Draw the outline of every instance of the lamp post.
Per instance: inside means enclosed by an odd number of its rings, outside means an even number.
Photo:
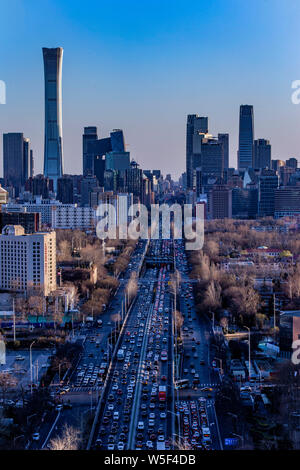
[[[32,396],[32,382],[33,378],[32,373],[32,348],[33,344],[37,341],[35,339],[30,345],[29,351],[30,353],[30,371],[31,385],[30,383],[31,394]]]
[[[251,377],[251,369],[250,371],[251,363],[251,347],[250,332],[250,328],[246,326],[243,327],[248,330],[248,354],[249,360],[248,358],[249,370],[249,381]]]

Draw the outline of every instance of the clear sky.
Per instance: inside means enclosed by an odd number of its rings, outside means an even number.
[[[286,159],[291,156],[300,157],[300,107],[291,103],[291,82],[300,78],[300,0],[88,0],[0,0],[0,79],[7,83],[7,105],[0,105],[0,132],[22,132],[31,139],[35,155],[35,174],[42,170],[43,158],[44,94],[42,47],[64,47],[63,76],[63,125],[65,173],[76,173],[82,170],[82,132],[85,125],[97,125],[103,137],[114,128],[122,128],[132,157],[138,161],[145,170],[159,168],[177,178],[185,168],[185,138],[186,114],[193,113],[209,116],[210,133],[230,132],[230,164],[236,166],[239,104],[254,104],[255,138],[270,138],[272,145],[272,158]],[[2,147],[1,143],[1,170],[2,166]]]

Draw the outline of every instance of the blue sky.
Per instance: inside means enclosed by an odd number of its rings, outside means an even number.
[[[113,128],[123,128],[130,153],[144,168],[159,168],[177,177],[185,169],[185,135],[186,115],[191,112],[209,116],[210,131],[214,134],[221,132],[230,132],[231,165],[236,165],[239,104],[254,104],[255,137],[271,139],[273,158],[300,157],[300,107],[291,103],[291,82],[300,78],[300,2],[296,0],[150,0],[79,1],[72,0],[2,0],[0,16],[0,80],[5,80],[7,87],[7,105],[0,105],[0,133],[21,131],[31,139],[36,159],[35,163],[36,173],[42,170],[43,154],[43,68],[41,47],[64,47],[63,78],[63,123],[65,172],[74,173],[81,171],[81,136],[84,125],[97,125],[103,137]]]

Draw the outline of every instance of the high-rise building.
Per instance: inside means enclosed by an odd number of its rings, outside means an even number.
[[[227,133],[219,133],[218,136],[218,141],[222,143],[223,145],[223,154],[224,166],[224,170],[228,170],[229,166],[229,134]]]
[[[254,130],[254,126],[253,105],[240,105],[239,126],[239,138],[238,161],[238,169],[243,170],[248,168],[252,168],[253,164],[253,152]]]
[[[28,288],[35,288],[41,290],[45,296],[56,289],[56,236],[55,231],[44,233],[25,234],[24,228],[19,225],[6,225],[3,229],[0,238],[0,289],[26,292]]]
[[[73,204],[74,202],[74,194],[73,181],[72,177],[68,176],[69,175],[64,175],[64,176],[58,179],[57,182],[57,200],[63,203],[64,204]]]
[[[106,154],[105,163],[105,169],[108,170],[125,170],[130,169],[130,153],[128,152],[119,152],[113,151]]]
[[[186,143],[186,163],[187,185],[187,189],[193,189],[194,183],[194,171],[199,165],[199,158],[197,156],[201,151],[201,143],[202,137],[198,134],[206,134],[208,131],[208,117],[201,117],[196,114],[192,115],[188,115],[187,118]]]
[[[275,218],[290,216],[300,216],[300,183],[296,186],[291,186],[281,187],[275,190]]]
[[[24,138],[24,147],[23,154],[24,164],[23,162],[24,170],[24,176],[23,178],[24,182],[30,177],[31,171],[31,158],[30,141],[28,138]]]
[[[278,160],[271,160],[271,169],[272,169],[276,171],[280,171],[280,168],[285,166],[285,162],[282,160],[276,159]]]
[[[46,199],[49,197],[49,193],[54,191],[53,190],[53,181],[41,174],[38,174],[37,176],[31,177],[26,181],[25,186],[26,191],[27,191],[31,192],[33,196],[42,196],[42,198]]]
[[[203,136],[201,144],[201,152],[199,162],[203,174],[216,176],[217,177],[222,177],[224,168],[224,150],[223,143],[218,140],[220,139],[209,137],[205,137]]]
[[[63,49],[59,47],[57,48],[43,48],[44,69],[45,89],[45,130],[44,153],[44,175],[52,179],[54,183],[54,190],[57,191],[57,179],[63,175],[63,152],[62,129],[62,67]]]
[[[261,174],[259,178],[259,217],[267,217],[269,216],[274,217],[275,207],[275,192],[279,185],[279,177],[276,171],[272,170],[262,170]]]
[[[2,204],[7,204],[8,202],[8,192],[3,188],[2,187],[0,183],[0,211],[1,213],[1,208]]]
[[[13,186],[16,191],[16,195],[18,195],[21,188],[24,185],[30,171],[30,141],[24,137],[23,133],[8,133],[3,135],[3,172],[5,184],[7,186]]]
[[[97,141],[98,139],[97,131],[97,127],[93,126],[88,126],[90,127],[84,127],[84,133],[82,137],[83,159],[83,175],[85,176],[89,174],[93,174],[93,158],[89,151],[88,145],[90,142]]]
[[[40,231],[41,227],[41,214],[37,212],[28,212],[0,212],[0,233],[6,225],[19,225],[23,227],[26,234],[33,233]]]
[[[286,161],[286,166],[294,169],[297,169],[298,165],[298,160],[296,158],[292,157],[287,160]]]
[[[256,169],[262,169],[271,168],[271,146],[269,140],[263,139],[256,139],[258,140],[254,140],[254,150],[253,148],[254,153],[253,168]]]
[[[94,176],[87,176],[82,179],[81,184],[81,206],[86,207],[90,205],[90,194],[98,185],[97,178]]]
[[[213,219],[217,219],[232,218],[232,189],[227,187],[226,185],[215,185],[209,194],[209,207],[210,217]]]

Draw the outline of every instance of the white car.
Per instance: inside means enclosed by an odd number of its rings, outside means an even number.
[[[163,435],[159,435],[157,438],[159,442],[161,442],[165,441],[165,437]]]
[[[160,418],[162,419],[166,419],[167,415],[165,412],[161,412],[160,414]]]
[[[37,433],[35,433],[32,435],[32,439],[35,441],[39,441],[40,439],[40,435],[37,431]]]
[[[63,405],[62,404],[58,404],[55,409],[57,411],[61,411],[63,409]]]
[[[123,442],[119,442],[117,447],[119,451],[125,450],[124,449],[124,443]]]
[[[107,449],[110,450],[114,450],[114,444],[108,444]]]

